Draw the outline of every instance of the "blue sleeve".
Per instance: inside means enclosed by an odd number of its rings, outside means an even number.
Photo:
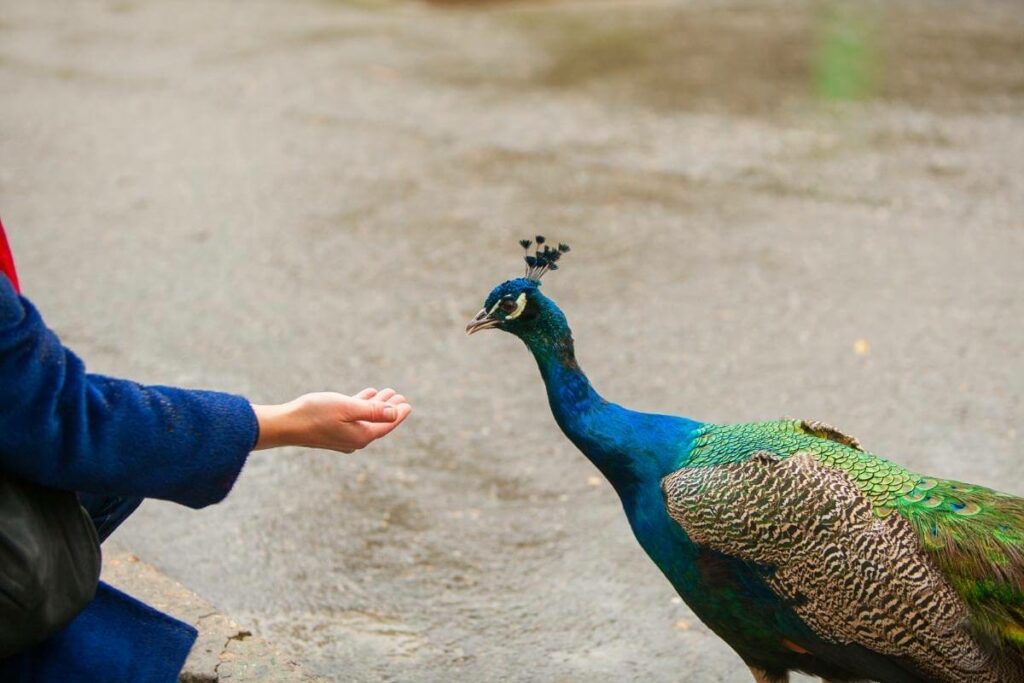
[[[0,274],[0,469],[50,487],[107,495],[161,498],[197,508],[219,502],[228,494],[258,436],[257,420],[247,399],[222,393],[152,386],[87,373],[81,360],[62,345],[29,301],[17,295],[7,278]]]

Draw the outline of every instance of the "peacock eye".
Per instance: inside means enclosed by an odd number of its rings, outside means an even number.
[[[519,294],[517,299],[504,298],[498,301],[489,311],[492,315],[495,311],[500,310],[505,316],[505,321],[510,321],[515,319],[521,315],[526,308],[527,300],[526,292]]]

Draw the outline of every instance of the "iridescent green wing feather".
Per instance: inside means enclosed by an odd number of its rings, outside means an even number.
[[[911,522],[928,554],[971,608],[971,622],[979,634],[1002,648],[1016,651],[1024,659],[1024,499],[979,486],[959,482],[922,477],[910,492],[896,499],[895,504],[899,513]]]

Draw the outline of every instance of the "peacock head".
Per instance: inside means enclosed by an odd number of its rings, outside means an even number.
[[[520,244],[527,253],[524,260],[527,266],[524,277],[509,280],[495,287],[484,302],[484,307],[466,327],[466,332],[470,335],[485,329],[499,329],[516,335],[529,343],[535,339],[548,338],[551,333],[567,327],[565,318],[554,302],[540,292],[541,279],[544,274],[558,268],[557,261],[571,249],[565,244],[558,244],[556,248],[548,245],[544,236],[539,235],[533,240],[521,240]],[[536,245],[534,253],[530,253],[531,246]]]

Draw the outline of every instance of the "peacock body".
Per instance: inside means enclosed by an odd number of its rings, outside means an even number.
[[[523,339],[538,364],[555,420],[565,434],[603,474],[617,491],[636,539],[697,616],[737,652],[759,682],[785,682],[789,671],[802,671],[830,681],[876,680],[888,683],[929,681],[968,682],[1024,681],[1024,499],[974,485],[919,475],[862,449],[857,440],[821,422],[786,420],[733,425],[706,424],[688,418],[631,411],[601,398],[576,362],[572,333],[560,308],[539,291],[540,278],[568,248],[557,253],[547,247],[528,258],[528,275],[495,287],[466,332],[496,327]]]

